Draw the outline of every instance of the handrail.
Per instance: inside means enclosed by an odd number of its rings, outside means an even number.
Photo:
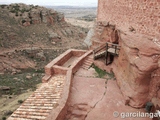
[[[105,48],[106,46],[106,44],[103,44],[99,46],[92,51],[95,52],[95,53]]]
[[[93,57],[95,60],[96,53],[104,49],[105,49],[106,45],[107,44],[103,44],[99,46],[93,50]]]
[[[120,46],[111,46],[107,45],[109,50],[109,48],[114,48],[115,49],[120,50]]]
[[[105,56],[107,56],[107,52],[109,52],[108,50],[111,48],[113,49],[112,52],[110,51],[113,55],[114,54],[118,55],[118,51],[120,50],[120,45],[109,42],[106,42],[106,44],[103,44],[99,46],[93,50],[93,54],[94,60],[96,56],[96,52],[98,55],[98,52],[102,51],[104,49],[106,52],[105,51]],[[114,50],[114,51],[113,52],[113,50]]]
[[[109,42],[106,42],[106,43],[111,45],[120,47],[120,45]]]

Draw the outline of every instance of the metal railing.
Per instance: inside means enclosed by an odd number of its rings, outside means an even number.
[[[117,55],[118,56],[120,48],[121,47],[117,44],[112,43],[108,42],[106,42],[106,44],[101,45],[94,49],[93,52],[93,56],[94,60],[95,60],[101,57],[105,57],[106,64],[107,66],[107,63],[108,55],[111,54],[114,56]]]

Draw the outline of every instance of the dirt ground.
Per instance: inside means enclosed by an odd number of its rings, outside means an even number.
[[[18,95],[13,95],[9,96],[7,95],[3,95],[0,100],[0,109],[1,107],[0,111],[0,115],[1,119],[3,115],[4,117],[4,115],[7,116],[9,115],[19,107],[21,103],[18,103],[18,101],[22,100],[23,101],[27,98],[29,98],[27,97],[33,93],[33,91],[28,91],[28,92],[21,94],[17,96]]]
[[[80,20],[73,18],[66,18],[65,20],[69,23],[71,23],[73,25],[82,27],[87,28],[92,28],[94,24],[94,21],[88,21]]]

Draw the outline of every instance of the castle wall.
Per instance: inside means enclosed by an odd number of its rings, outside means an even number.
[[[153,36],[158,35],[160,32],[160,0],[99,0],[98,7],[98,12],[97,21],[107,21],[112,24],[114,24],[119,28],[124,30],[128,30],[130,28],[134,28],[138,33],[145,34]]]

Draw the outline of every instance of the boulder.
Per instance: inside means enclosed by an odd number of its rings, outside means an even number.
[[[7,86],[0,86],[0,90],[5,91],[12,89],[11,88]]]
[[[23,50],[28,54],[31,54],[39,52],[39,49],[41,48],[37,47],[30,47],[32,48],[27,48]]]
[[[46,58],[43,51],[40,52],[36,54],[36,58],[44,61],[46,60]]]
[[[48,30],[49,38],[50,40],[58,42],[56,41],[58,41],[62,38],[56,33],[51,30]]]
[[[73,31],[71,29],[67,28],[66,27],[65,31],[62,32],[66,32],[63,34],[66,34],[68,37],[73,35]]]
[[[27,74],[26,79],[28,79],[28,80],[32,78],[32,76],[28,75]]]

